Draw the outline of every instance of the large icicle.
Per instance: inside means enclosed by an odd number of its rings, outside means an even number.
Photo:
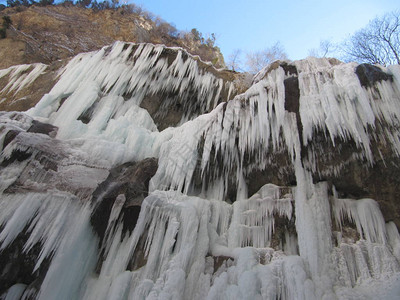
[[[93,269],[97,253],[97,240],[94,236],[89,224],[91,210],[86,206],[80,206],[77,198],[71,195],[53,192],[45,194],[32,193],[2,196],[0,203],[2,209],[0,215],[0,223],[3,227],[0,237],[3,250],[20,234],[29,232],[29,237],[25,242],[23,251],[28,254],[34,245],[41,244],[41,250],[36,262],[33,272],[39,268],[44,260],[49,259],[51,263],[43,282],[40,291],[39,299],[47,299],[51,298],[64,299],[79,298],[80,288],[88,273]]]
[[[270,247],[271,238],[274,231],[274,225],[275,216],[281,216],[290,220],[292,217],[292,200],[291,194],[281,195],[281,189],[277,186],[271,184],[267,184],[257,193],[248,199],[236,201],[233,205],[233,213],[229,239],[229,248],[243,247],[250,246],[260,248]]]

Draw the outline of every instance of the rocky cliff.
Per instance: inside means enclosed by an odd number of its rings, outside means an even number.
[[[277,61],[260,71],[254,78],[252,86],[242,93],[238,92],[235,73],[218,70],[182,49],[155,45],[117,42],[98,51],[77,55],[60,69],[42,64],[15,66],[0,71],[3,105],[16,105],[23,102],[44,75],[55,83],[38,101],[26,102],[26,112],[5,112],[1,114],[0,216],[1,270],[0,291],[3,297],[49,299],[390,299],[399,294],[400,270],[400,207],[399,203],[400,105],[400,68],[349,64],[333,59],[309,59],[295,62]],[[12,100],[20,92],[20,101]]]
[[[0,12],[0,17],[9,16],[12,22],[5,39],[0,39],[0,68],[6,68],[13,65],[37,63],[50,64],[58,60],[67,59],[80,53],[97,50],[116,41],[162,44],[172,47],[182,47],[188,50],[192,55],[198,55],[205,61],[212,61],[216,67],[224,67],[224,59],[218,48],[202,43],[189,33],[179,33],[177,29],[170,24],[143,11],[133,10],[132,6],[125,5],[119,8],[98,10],[83,8],[75,6],[48,6],[42,7],[37,5],[29,7],[20,6],[13,8],[8,8]]]

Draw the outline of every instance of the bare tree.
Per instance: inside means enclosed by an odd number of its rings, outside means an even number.
[[[309,50],[308,54],[309,56],[318,57],[325,57],[329,54],[330,54],[334,51],[336,47],[334,43],[333,43],[329,40],[321,40],[320,43],[319,48],[314,48]]]
[[[382,18],[376,18],[369,23],[365,28],[357,32],[345,42],[342,48],[345,54],[347,60],[352,60],[374,64],[388,65],[389,64],[400,64],[400,11],[385,14]]]
[[[246,54],[246,65],[248,72],[254,74],[261,70],[264,67],[274,61],[280,59],[287,59],[287,55],[284,50],[283,46],[278,42],[273,45],[273,46],[261,51],[252,52]]]
[[[241,63],[240,57],[242,53],[242,50],[238,49],[235,49],[228,57],[227,64],[227,66],[230,70],[235,71],[239,71],[243,69],[240,67]]]
[[[320,47],[321,55],[322,57],[326,57],[329,53],[331,53],[334,47],[333,43],[329,40],[323,40],[321,41],[320,42]]]

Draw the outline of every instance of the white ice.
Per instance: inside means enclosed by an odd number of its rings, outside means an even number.
[[[132,233],[123,233],[123,225],[118,217],[126,199],[120,194],[107,222],[105,257],[98,275],[93,271],[98,257],[97,240],[90,228],[89,220],[93,207],[71,194],[55,190],[48,193],[31,193],[1,196],[0,223],[3,227],[0,237],[3,248],[10,244],[27,225],[31,234],[23,251],[28,251],[35,243],[42,242],[42,252],[37,262],[37,268],[45,258],[54,255],[38,296],[43,299],[272,299],[363,299],[377,295],[387,298],[396,293],[399,275],[400,237],[394,223],[386,224],[375,201],[371,199],[340,199],[330,195],[328,183],[322,182],[314,184],[312,178],[317,153],[311,153],[306,165],[302,160],[302,147],[312,141],[316,131],[321,131],[333,141],[354,141],[361,154],[350,157],[374,163],[370,142],[377,137],[370,133],[380,123],[387,129],[379,135],[396,154],[400,154],[399,132],[400,111],[398,107],[400,74],[398,65],[383,69],[394,76],[393,83],[383,81],[375,86],[381,97],[377,99],[375,90],[362,87],[354,72],[356,64],[334,64],[327,59],[310,59],[294,63],[299,71],[301,135],[295,113],[285,111],[285,80],[288,76],[281,67],[259,75],[252,86],[244,93],[225,103],[216,104],[224,82],[200,70],[195,59],[178,50],[172,64],[162,57],[164,46],[118,43],[96,52],[78,55],[62,70],[58,84],[27,114],[59,126],[58,136],[71,162],[82,162],[106,169],[128,161],[138,161],[148,157],[158,157],[158,171],[150,182],[150,194],[143,202],[137,225]],[[191,88],[197,92],[194,103],[183,103],[186,110],[178,126],[159,132],[149,113],[139,106],[146,96],[174,92],[185,100]],[[268,170],[273,153],[285,153],[296,175],[296,186],[283,188],[267,183],[255,195],[248,195],[247,176],[253,170]],[[50,139],[41,137],[22,139],[29,134],[23,133],[2,152],[5,157],[10,157],[14,149],[34,149]],[[343,232],[332,232],[332,219],[342,231],[346,219],[357,231],[361,240],[341,239]],[[21,163],[0,174],[10,184],[25,167]],[[25,131],[30,118],[25,122],[10,122],[9,126]],[[83,169],[61,165],[66,175]],[[233,183],[238,192],[228,200],[228,187]],[[98,175],[94,181],[84,182],[94,188],[102,177]],[[170,99],[165,99],[160,114],[166,113]],[[85,113],[91,117],[87,124],[78,119]],[[70,174],[69,184],[79,187]],[[246,158],[249,154],[253,158],[249,166]],[[276,228],[277,217],[284,223]],[[200,112],[195,110],[195,104],[203,108]],[[136,270],[133,265],[144,265]]]

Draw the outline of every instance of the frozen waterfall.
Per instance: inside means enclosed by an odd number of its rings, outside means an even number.
[[[381,210],[379,198],[363,197],[361,192],[348,189],[340,178],[345,172],[368,172],[379,163],[393,169],[391,176],[399,175],[400,149],[400,67],[360,66],[354,63],[345,64],[335,60],[310,58],[294,62],[275,62],[258,73],[249,89],[238,96],[233,78],[218,77],[219,70],[180,49],[148,44],[116,43],[99,51],[77,55],[59,73],[58,83],[27,113],[5,112],[0,113],[0,143],[3,147],[0,160],[0,250],[2,299],[322,299],[400,299],[400,238],[397,221],[386,218]],[[32,67],[20,66],[0,71],[0,76],[10,76],[9,91],[22,89],[47,69],[39,64]],[[381,72],[387,76],[378,80],[369,78],[369,72]],[[359,72],[366,72],[367,84],[361,80]]]

